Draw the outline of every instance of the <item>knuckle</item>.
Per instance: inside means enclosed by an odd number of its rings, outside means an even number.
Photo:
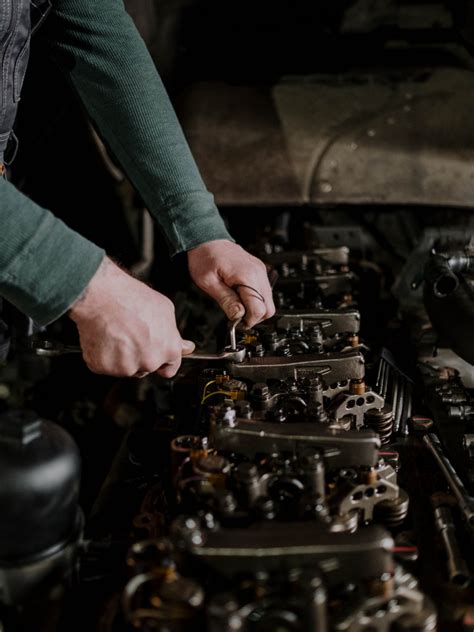
[[[104,374],[104,368],[101,362],[95,357],[89,353],[83,352],[83,359],[85,363],[90,371],[96,374]]]
[[[236,302],[236,298],[234,294],[232,293],[226,293],[221,296],[219,300],[219,303],[222,307],[231,306],[229,305]]]
[[[256,305],[252,311],[255,316],[258,317],[263,317],[266,313],[267,310],[265,305],[263,303],[259,303],[261,304]]]
[[[197,283],[201,288],[205,290],[211,288],[216,284],[217,278],[214,272],[208,272],[201,274],[197,282]]]
[[[86,360],[86,364],[88,368],[92,373],[97,374],[104,374],[104,371],[102,367],[98,364],[94,362],[87,362]]]
[[[141,370],[150,373],[156,371],[158,365],[160,364],[154,358],[148,357],[150,358],[145,358],[145,360],[140,364]]]
[[[117,368],[117,375],[119,375],[125,377],[133,377],[139,370],[137,366],[129,364],[125,364],[118,367]]]
[[[179,368],[179,365],[171,364],[167,364],[159,369],[158,372],[162,377],[167,378],[171,378],[175,376]]]
[[[273,304],[269,306],[267,310],[267,317],[270,318],[274,316],[276,312],[276,309],[274,305]]]
[[[168,347],[167,353],[167,357],[168,361],[175,362],[179,359],[181,358],[182,352],[182,343],[177,341],[176,341]]]

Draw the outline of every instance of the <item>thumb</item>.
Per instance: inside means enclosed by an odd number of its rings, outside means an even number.
[[[245,308],[242,303],[239,295],[216,276],[212,284],[207,285],[205,290],[219,305],[226,315],[229,320],[233,320],[245,316]]]
[[[195,350],[195,346],[194,342],[188,340],[182,339],[182,355],[185,356],[190,354]]]

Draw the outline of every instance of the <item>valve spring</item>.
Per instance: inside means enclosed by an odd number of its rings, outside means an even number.
[[[389,443],[392,435],[394,419],[393,412],[390,407],[385,407],[380,410],[374,409],[367,411],[365,418],[365,422],[368,427],[378,433],[380,437],[382,445]]]
[[[409,498],[406,492],[400,488],[398,498],[393,500],[386,500],[381,502],[374,507],[374,520],[383,524],[389,528],[394,529],[398,527],[403,523],[407,516],[409,508]]]

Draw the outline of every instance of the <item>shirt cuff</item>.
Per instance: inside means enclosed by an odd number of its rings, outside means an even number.
[[[213,195],[206,191],[197,191],[165,201],[166,217],[162,218],[163,208],[159,209],[154,215],[158,222],[166,238],[171,255],[173,256],[181,252],[187,251],[204,243],[220,239],[234,240],[228,232],[224,222],[215,205]]]

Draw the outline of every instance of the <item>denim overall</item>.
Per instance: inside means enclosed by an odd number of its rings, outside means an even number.
[[[30,44],[31,37],[43,21],[51,8],[51,0],[0,0],[0,69],[1,73],[0,82],[0,177],[5,176],[5,165],[11,163],[15,156],[17,147],[17,140],[13,130],[24,78],[29,60]],[[5,323],[0,319],[0,361],[5,359],[9,346],[8,329]],[[0,314],[2,310],[2,301],[0,297]]]

